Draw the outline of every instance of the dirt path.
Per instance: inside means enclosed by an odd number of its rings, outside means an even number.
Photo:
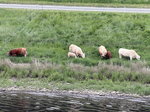
[[[0,8],[8,8],[23,9],[27,9],[42,10],[56,10],[71,11],[89,11],[104,12],[116,12],[131,13],[150,13],[150,9],[148,8],[114,8],[98,7],[90,7],[74,6],[64,6],[48,5],[33,5],[17,4],[0,4]]]

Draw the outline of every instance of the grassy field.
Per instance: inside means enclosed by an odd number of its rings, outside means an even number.
[[[150,1],[148,0],[0,0],[0,3],[21,3],[25,4],[23,3],[28,4],[43,4],[58,5],[70,5],[85,6],[94,6],[109,7],[137,7],[150,8]]]
[[[92,88],[102,89],[102,86],[98,87],[98,83],[108,80],[115,84],[114,88],[110,89],[118,88],[116,90],[123,92],[128,89],[128,86],[124,86],[122,90],[121,86],[117,88],[117,84],[123,82],[128,83],[128,85],[133,84],[132,88],[136,87],[136,83],[142,86],[138,88],[127,92],[149,95],[150,93],[149,82],[150,84],[150,73],[149,69],[150,65],[150,51],[149,53],[150,45],[150,15],[144,14],[132,14],[110,13],[86,12],[73,12],[51,11],[43,11],[21,10],[4,9],[0,9],[0,50],[1,48],[0,56],[1,60],[0,65],[0,77],[3,78],[28,78],[26,77],[35,78],[46,78],[48,82],[54,81],[59,82],[65,82],[73,84],[78,82],[84,85],[87,82],[92,80],[96,86]],[[131,48],[136,50],[139,55],[141,55],[141,61],[134,60],[130,61],[126,59],[119,59],[118,54],[118,50],[120,47]],[[86,59],[75,59],[67,57],[68,47],[72,43],[76,44],[82,48],[86,55]],[[8,57],[6,54],[9,50],[17,47],[26,47],[28,51],[28,55],[26,58],[22,57]],[[105,45],[107,49],[113,53],[113,58],[110,60],[102,60],[98,53],[98,45]],[[31,63],[28,65],[21,65],[14,64],[18,62],[23,63]],[[8,58],[14,63],[12,63],[4,59]],[[103,83],[103,89],[109,89],[104,85]],[[35,63],[34,60],[39,60]]]

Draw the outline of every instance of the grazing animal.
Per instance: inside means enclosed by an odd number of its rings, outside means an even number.
[[[13,49],[8,52],[8,55],[11,56],[22,56],[26,57],[27,56],[27,52],[26,48],[15,48],[17,49]]]
[[[75,53],[77,57],[80,57],[85,58],[85,52],[84,54],[80,47],[76,46],[78,45],[71,44],[69,47],[69,52]]]
[[[68,57],[72,57],[77,58],[76,54],[71,52],[68,52]]]
[[[133,50],[126,49],[124,48],[120,48],[118,54],[119,52],[119,58],[125,57],[129,57],[131,61],[133,58],[137,58],[135,59],[140,60],[140,56]]]
[[[104,57],[105,59],[109,59],[112,58],[112,53],[109,51],[107,51],[106,55]]]
[[[99,54],[102,56],[100,57],[104,57],[107,53],[107,52],[106,48],[102,45],[98,48]]]

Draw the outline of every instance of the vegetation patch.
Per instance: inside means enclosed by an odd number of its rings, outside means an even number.
[[[52,11],[43,11],[21,10],[4,9],[0,9],[0,50],[1,48],[0,56],[1,60],[0,65],[0,78],[15,78],[19,79],[26,78],[46,78],[48,82],[65,82],[73,84],[73,83],[91,81],[96,84],[95,88],[98,88],[98,82],[109,80],[113,83],[119,82],[134,83],[138,83],[145,86],[146,89],[140,90],[145,94],[149,94],[150,72],[150,51],[149,53],[150,45],[150,37],[149,39],[150,31],[150,15],[144,14],[132,14],[110,13],[86,12],[74,12]],[[130,49],[134,49],[141,57],[141,61],[134,60],[130,61],[127,59],[119,59],[118,51],[121,47]],[[78,58],[76,59],[67,57],[68,49],[69,45],[73,43],[81,47],[86,57],[85,59]],[[27,57],[11,57],[7,56],[7,52],[12,49],[22,47],[27,48],[28,53]],[[113,56],[112,60],[102,60],[98,52],[98,47],[103,44],[106,48],[112,52]],[[136,93],[138,88],[137,86],[134,92]],[[117,88],[116,86],[113,88]]]
[[[150,81],[150,69],[145,68],[145,66],[144,66],[139,63],[137,63],[128,68],[124,66],[120,66],[109,64],[101,63],[100,62],[98,66],[92,66],[92,67],[79,64],[74,64],[72,63],[64,66],[64,65],[55,64],[49,63],[40,63],[40,62],[36,60],[33,62],[29,64],[19,63],[18,64],[10,62],[11,61],[7,59],[0,62],[0,78],[5,80],[0,80],[0,83],[4,83],[0,86],[3,87],[24,87],[29,89],[33,88],[38,89],[47,88],[45,89],[50,89],[71,90],[85,90],[83,89],[93,90],[114,91],[118,91],[126,93],[131,93],[143,95],[149,95],[150,93],[150,85],[149,87]],[[140,64],[140,69],[139,67]],[[8,80],[11,79],[13,80]],[[34,81],[29,81],[32,80]]]
[[[10,58],[11,61],[16,62],[31,62],[35,58],[41,61],[47,61],[62,64],[73,62],[74,63],[80,63],[91,66],[96,65],[100,62],[112,63],[116,63],[118,65],[125,64],[127,65],[133,62],[136,62],[137,60],[132,61],[132,62],[126,59],[119,59],[118,52],[119,48],[123,48],[134,49],[141,57],[141,61],[146,61],[147,65],[149,65],[150,53],[148,52],[150,48],[150,39],[149,37],[150,33],[149,28],[150,30],[150,15],[144,14],[126,14],[108,13],[86,12],[72,12],[50,11],[39,11],[23,10],[1,9],[0,12],[0,50],[1,48],[0,57],[3,58]],[[86,56],[86,59],[75,59],[67,57],[68,49],[69,45],[73,43],[81,47]],[[21,57],[9,57],[6,55],[8,51],[14,48],[18,48],[19,47],[23,47],[27,48],[28,54],[27,58]],[[113,58],[110,60],[102,60],[98,52],[98,47],[103,44],[106,48],[112,52]]]

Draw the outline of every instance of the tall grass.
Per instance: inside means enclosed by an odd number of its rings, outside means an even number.
[[[96,80],[94,81],[103,80],[109,80],[107,79],[114,81],[130,81],[144,83],[150,84],[150,68],[144,66],[143,63],[133,63],[129,69],[129,67],[114,65],[112,64],[100,63],[96,66],[88,67],[90,66],[85,66],[81,64],[75,64],[71,63],[64,66],[59,64],[50,63],[44,62],[40,62],[36,60],[31,63],[26,64],[22,63],[17,64],[12,62],[8,59],[7,60],[5,59],[6,60],[1,60],[0,65],[0,77],[4,77],[6,78],[10,77],[23,78],[28,78],[26,77],[35,78],[48,78],[49,81],[60,81],[71,82],[89,80]]]

